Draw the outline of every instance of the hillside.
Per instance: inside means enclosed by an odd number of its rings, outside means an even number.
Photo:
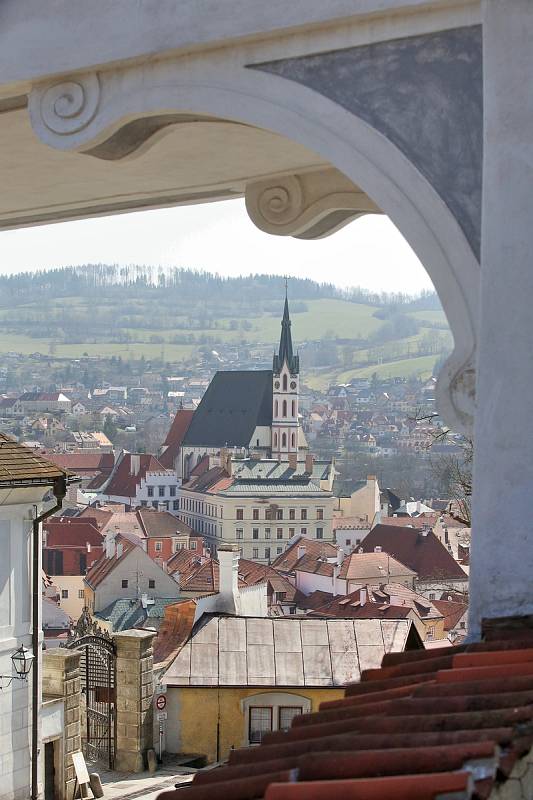
[[[78,358],[82,355],[192,363],[212,350],[222,353],[229,348],[257,349],[259,359],[271,353],[278,339],[284,291],[283,280],[277,276],[260,275],[232,279],[190,270],[175,270],[169,274],[156,273],[146,267],[116,268],[107,264],[39,273],[0,277],[0,352],[39,353],[60,358]],[[358,288],[345,293],[328,284],[319,284],[309,280],[291,279],[289,288],[293,336],[311,383],[319,387],[332,380],[348,380],[351,376],[376,371],[383,375],[430,374],[436,360],[451,348],[451,339],[445,318],[434,293],[414,299],[404,296],[373,295]]]

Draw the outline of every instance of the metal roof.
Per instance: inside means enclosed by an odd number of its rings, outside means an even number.
[[[163,677],[163,682],[170,686],[239,686],[304,687],[337,686],[359,680],[362,670],[379,667],[385,652],[400,652],[405,649],[412,624],[410,620],[377,620],[229,617],[208,614],[200,622]]]

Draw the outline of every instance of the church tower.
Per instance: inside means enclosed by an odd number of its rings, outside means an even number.
[[[273,406],[272,439],[271,445],[272,457],[282,461],[288,461],[290,454],[298,455],[299,433],[298,401],[299,391],[299,356],[293,354],[293,350],[288,300],[286,286],[286,292],[281,335],[278,353],[273,356]]]

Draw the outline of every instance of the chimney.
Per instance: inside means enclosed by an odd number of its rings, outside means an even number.
[[[130,474],[135,476],[139,473],[140,467],[140,456],[137,454],[130,454]]]
[[[158,509],[157,507],[158,512],[164,512],[166,511],[166,507],[164,503],[165,502],[158,502]]]
[[[306,549],[305,545],[298,545],[297,550],[297,555],[298,559],[302,558],[305,554],[306,553]]]
[[[295,471],[297,470],[297,454],[293,452],[288,453],[288,458],[289,468]]]
[[[366,587],[362,587],[360,590],[360,602],[361,606],[365,605],[367,601],[367,591]]]
[[[333,592],[333,596],[336,596],[338,594],[337,587],[337,581],[339,574],[340,570],[340,566],[337,562],[333,568],[333,587],[332,585]]]
[[[114,536],[108,536],[105,541],[105,550],[106,558],[112,558],[115,553],[115,541]]]
[[[219,572],[219,592],[224,603],[229,603],[235,607],[237,603],[239,593],[238,584],[238,575],[240,551],[239,546],[229,543],[219,544],[218,550]]]
[[[382,551],[382,547],[378,545],[374,547],[374,552],[377,553],[381,553]]]
[[[121,557],[123,554],[123,545],[122,543],[118,543],[116,546],[116,553],[117,559],[121,558]]]
[[[307,454],[306,452],[305,465],[305,472],[309,474],[313,473],[313,469],[314,459],[313,454],[308,452]]]

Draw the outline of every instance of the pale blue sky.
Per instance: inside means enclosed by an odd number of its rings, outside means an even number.
[[[330,237],[314,242],[299,241],[288,237],[274,237],[261,232],[249,220],[242,199],[211,204],[133,213],[4,232],[0,232],[0,272],[7,273],[97,262],[191,267],[229,275],[256,273],[285,274],[332,282],[341,287],[360,286],[376,291],[399,291],[414,293],[432,287],[429,277],[416,256],[388,218],[375,215],[361,218]]]

